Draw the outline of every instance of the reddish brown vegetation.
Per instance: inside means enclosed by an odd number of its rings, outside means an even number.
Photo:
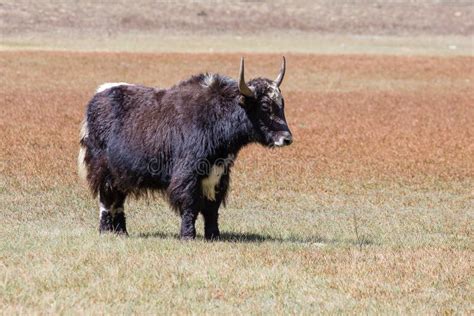
[[[244,150],[236,166],[249,177],[285,175],[295,188],[307,191],[315,177],[399,179],[406,181],[428,178],[451,180],[473,179],[474,173],[474,105],[474,80],[473,57],[444,58],[426,57],[341,56],[289,55],[287,77],[281,89],[286,97],[288,123],[294,134],[294,145],[280,151],[269,152],[256,146]],[[126,54],[19,52],[1,52],[0,57],[0,70],[3,80],[0,90],[1,106],[0,169],[11,180],[38,180],[45,184],[58,182],[73,183],[77,182],[75,161],[78,148],[78,130],[85,106],[98,84],[111,81],[125,81],[157,86],[168,86],[195,73],[209,71],[237,76],[239,55],[183,54]],[[257,75],[274,77],[280,60],[279,56],[255,55],[248,56],[248,78]],[[257,163],[259,172],[251,171]]]
[[[224,210],[226,240],[239,242],[205,243],[178,243],[174,238],[178,219],[160,203],[130,202],[129,222],[135,233],[127,240],[96,235],[97,205],[78,184],[76,173],[79,127],[86,104],[98,84],[108,81],[126,81],[166,87],[194,73],[209,70],[237,77],[240,55],[184,54],[131,54],[16,52],[1,52],[0,57],[0,211],[2,215],[0,270],[3,277],[0,289],[0,309],[10,313],[31,312],[65,313],[72,311],[99,313],[164,311],[170,313],[236,313],[311,314],[320,313],[439,314],[468,313],[472,308],[472,185],[474,178],[474,83],[473,57],[455,58],[418,57],[288,55],[287,73],[282,89],[287,104],[286,115],[295,140],[291,147],[273,151],[255,146],[245,149],[235,165],[229,209]],[[258,75],[273,78],[281,60],[278,55],[251,55],[246,58],[248,78]]]

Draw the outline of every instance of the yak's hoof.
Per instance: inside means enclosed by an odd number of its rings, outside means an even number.
[[[112,232],[119,236],[128,237],[129,235],[127,231],[128,230],[115,230]]]
[[[102,233],[113,232],[113,218],[111,214],[107,212],[102,212],[100,220],[99,231],[102,235]]]
[[[195,234],[185,235],[181,234],[180,237],[181,240],[184,241],[190,241],[195,239],[196,237],[196,235]]]
[[[125,216],[122,212],[113,216],[109,213],[103,213],[101,217],[99,229],[99,234],[108,233],[113,233],[117,235],[124,236],[128,236],[128,231],[127,233],[126,226]]]
[[[127,231],[125,230],[121,230],[110,228],[112,229],[103,229],[102,226],[99,230],[99,233],[102,234],[114,234],[120,236],[128,237],[129,235]]]
[[[219,240],[220,238],[220,234],[218,230],[217,231],[205,232],[205,239],[209,241]]]
[[[119,235],[123,235],[128,236],[128,233],[126,227],[126,220],[125,215],[123,212],[115,215],[113,222],[113,224],[114,232]]]
[[[186,228],[181,228],[180,235],[180,239],[183,240],[191,240],[195,239],[196,235],[196,231],[194,227],[184,227]]]

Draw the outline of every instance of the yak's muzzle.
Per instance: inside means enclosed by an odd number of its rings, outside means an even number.
[[[287,131],[282,131],[284,132],[280,132],[276,135],[276,139],[274,142],[274,146],[279,147],[287,146],[291,144],[293,141],[292,135],[291,133]]]

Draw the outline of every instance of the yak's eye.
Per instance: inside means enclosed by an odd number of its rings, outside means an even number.
[[[267,103],[263,103],[261,106],[262,111],[267,112],[271,112],[271,108],[269,104]]]

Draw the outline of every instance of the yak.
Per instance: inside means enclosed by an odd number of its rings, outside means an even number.
[[[79,174],[86,180],[94,198],[98,196],[100,217],[99,233],[109,232],[128,235],[124,210],[124,202],[128,196],[140,197],[151,192],[160,192],[166,197],[170,205],[181,217],[180,239],[186,240],[196,238],[195,222],[199,213],[204,216],[204,238],[211,240],[219,238],[218,211],[221,204],[225,203],[230,181],[230,170],[240,150],[248,144],[257,143],[270,148],[292,144],[292,136],[286,121],[284,111],[285,103],[279,88],[285,75],[286,63],[284,56],[280,71],[275,81],[259,77],[246,82],[244,76],[244,58],[240,63],[240,73],[238,81],[222,75],[207,73],[198,74],[167,89],[162,89],[127,83],[107,83],[100,86],[88,104],[80,135],[80,149],[78,158]]]

